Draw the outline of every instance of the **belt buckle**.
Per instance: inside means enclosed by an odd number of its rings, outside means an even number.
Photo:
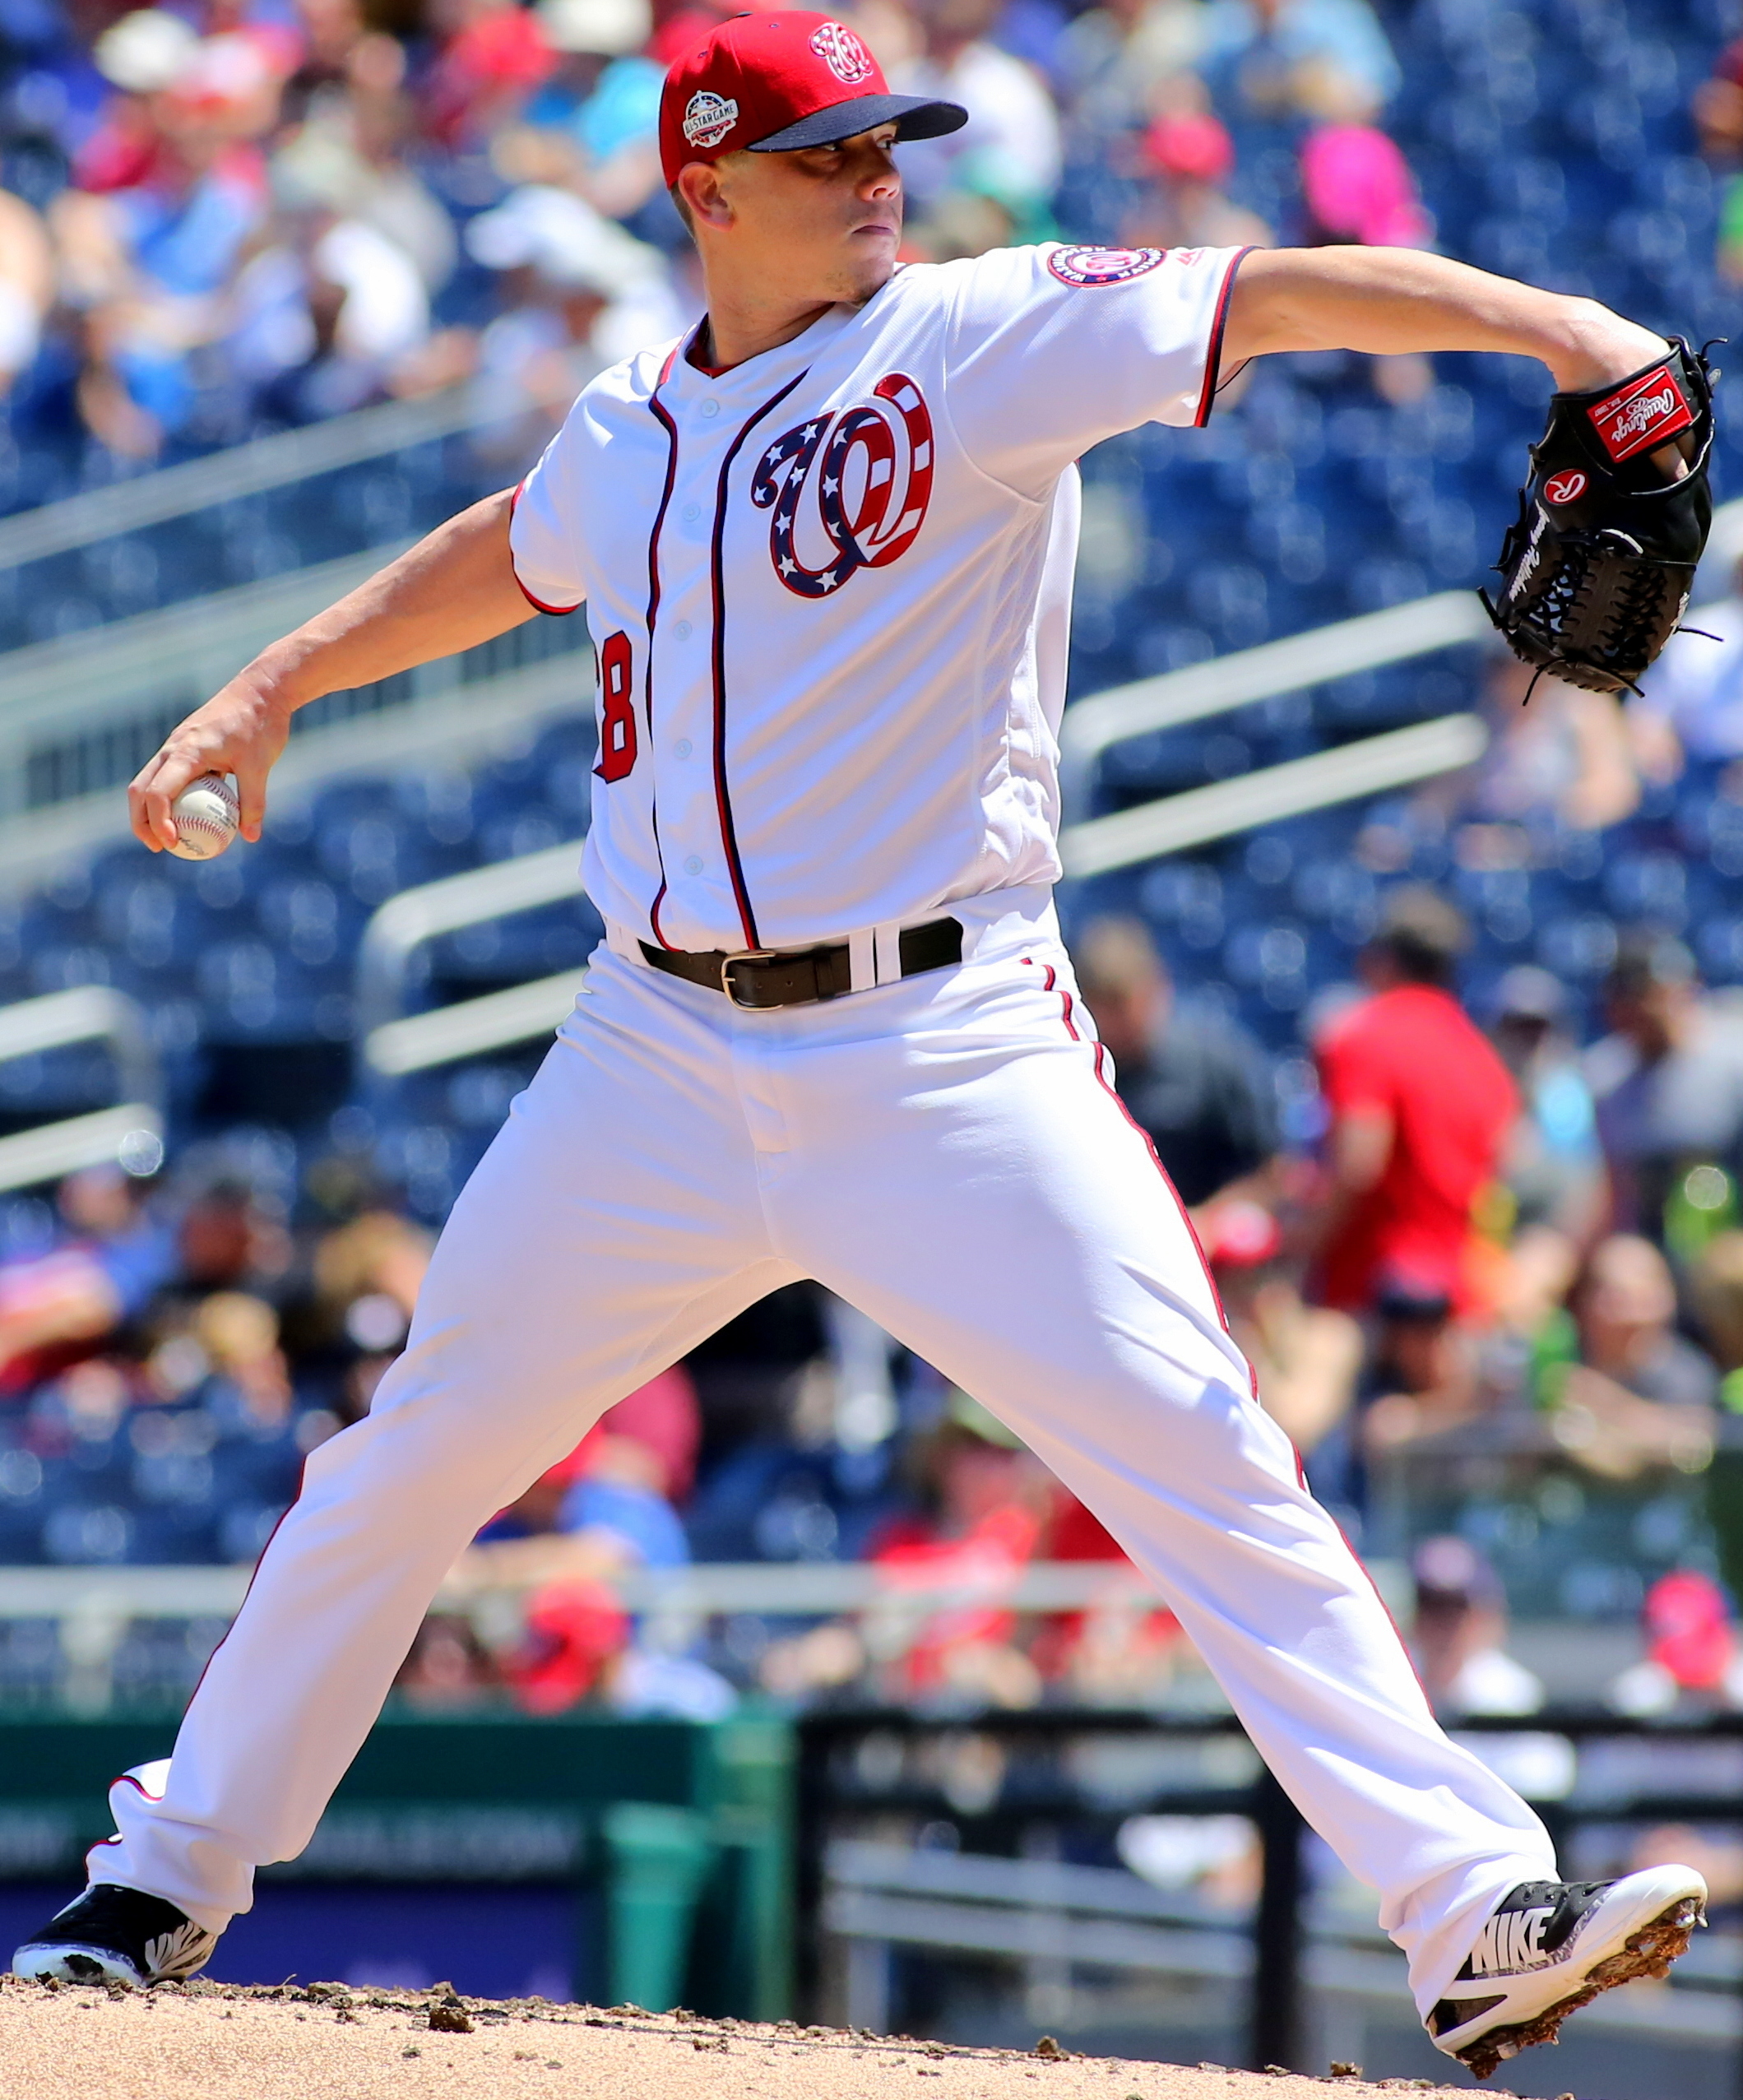
[[[721,965],[721,989],[730,1003],[741,1010],[755,1011],[759,1009],[738,996],[734,985],[732,973],[734,964],[744,962],[754,962],[775,959],[779,951],[767,949],[749,949],[723,954]]]

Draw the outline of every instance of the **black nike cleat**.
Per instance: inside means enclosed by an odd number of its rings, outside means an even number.
[[[1686,1867],[1663,1865],[1607,1882],[1523,1884],[1511,1892],[1485,1923],[1459,1974],[1425,2022],[1436,2047],[1464,2062],[1480,2079],[1490,2077],[1500,2062],[1529,2046],[1555,2040],[1562,2019],[1606,1989],[1643,1976],[1662,1977],[1687,1946],[1694,1926],[1705,1922],[1707,1887],[1700,1874]]]
[[[164,1899],[116,1884],[95,1882],[16,1950],[12,1973],[21,1978],[86,1984],[114,1984],[141,1989],[160,1981],[184,1978],[196,1973],[210,1959],[219,1938]]]

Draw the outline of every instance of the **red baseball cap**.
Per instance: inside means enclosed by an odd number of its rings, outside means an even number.
[[[1144,153],[1151,165],[1164,175],[1212,183],[1222,182],[1231,174],[1235,164],[1235,149],[1227,130],[1213,115],[1194,112],[1162,118],[1152,125],[1144,138]]]
[[[739,14],[718,25],[674,61],[667,73],[661,99],[660,137],[662,169],[668,188],[690,161],[712,161],[735,151],[781,151],[828,144],[893,121],[901,139],[939,137],[962,127],[968,114],[960,105],[927,97],[892,95],[876,60],[855,32],[827,16],[805,10]]]
[[[1261,1205],[1240,1198],[1211,1206],[1207,1219],[1198,1228],[1206,1259],[1218,1268],[1248,1268],[1259,1267],[1274,1259],[1282,1250],[1284,1235],[1274,1215]]]

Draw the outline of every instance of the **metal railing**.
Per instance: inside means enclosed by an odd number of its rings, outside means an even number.
[[[1206,1980],[1245,1994],[1248,2060],[1303,2069],[1316,2000],[1375,2006],[1408,2026],[1402,1962],[1366,1914],[1313,1889],[1305,1866],[1303,1821],[1226,1711],[1133,1710],[1064,1704],[1014,1711],[885,1705],[821,1708],[800,1715],[800,1939],[816,2014],[817,1959],[827,1937],[853,1949],[846,1977],[854,2024],[892,2024],[887,1952],[900,1946],[937,1962],[955,1956]],[[1585,1824],[1743,1824],[1743,1792],[1735,1783],[1743,1714],[1641,1722],[1589,1707],[1555,1706],[1523,1719],[1459,1721],[1466,1741],[1499,1735],[1559,1746],[1527,1789],[1560,1847]],[[626,1606],[654,1618],[800,1617],[892,1606],[920,1617],[990,1599],[1026,1613],[1144,1604],[1154,1593],[1129,1567],[1040,1564],[997,1584],[905,1583],[866,1564],[735,1565],[623,1571],[614,1579]],[[55,1621],[65,1666],[58,1709],[98,1715],[114,1710],[111,1664],[130,1625],[147,1619],[199,1622],[213,1639],[243,1601],[246,1568],[0,1568],[0,1620]],[[1158,1812],[1190,1818],[1239,1815],[1252,1822],[1263,1869],[1258,1900],[1247,1908],[1208,1903],[1189,1889],[1158,1889],[1132,1874],[1013,1856],[1031,1825],[1093,1827],[1105,1840],[1129,1815]],[[1710,2056],[1743,2042],[1738,1943],[1716,1936],[1690,1951],[1671,1993],[1616,1993],[1581,2014],[1579,2032],[1698,2043]],[[500,1643],[505,1609],[563,1571],[573,1541],[535,1540],[474,1551],[442,1587],[434,1608],[466,1614]],[[891,1841],[892,1827],[942,1819],[961,1833],[959,1852],[920,1851]],[[1670,1763],[1676,1745],[1708,1748],[1685,1769]],[[1101,1739],[1113,1739],[1114,1755],[1087,1754]]]
[[[0,1192],[29,1187],[91,1166],[119,1161],[142,1172],[151,1172],[162,1157],[160,1064],[143,1011],[133,999],[109,988],[92,985],[43,996],[0,1008],[0,1064],[91,1041],[104,1042],[110,1048],[123,1101],[118,1105],[59,1120],[0,1138]]]
[[[1203,720],[1252,702],[1494,636],[1489,618],[1473,591],[1457,590],[1438,593],[1086,697],[1066,710],[1060,732],[1061,777],[1068,813],[1081,807],[1099,756],[1120,740]],[[1743,498],[1718,508],[1694,593],[1698,602],[1706,602],[1731,589],[1731,568],[1743,554]]]
[[[0,1192],[34,1187],[95,1166],[119,1164],[144,1173],[152,1172],[163,1158],[163,1123],[158,1109],[148,1103],[134,1101],[53,1122],[0,1138]]]
[[[127,837],[129,820],[123,786],[177,721],[264,644],[371,573],[392,549],[326,566],[318,587],[307,571],[271,588],[269,606],[225,604],[218,618],[203,621],[199,605],[118,624],[114,634],[46,645],[0,659],[0,886],[22,887],[99,845]],[[421,762],[456,761],[503,742],[532,717],[589,703],[592,657],[584,628],[535,620],[464,655],[440,659],[379,685],[330,697],[296,716],[290,741],[272,775],[273,797],[303,794],[345,773],[402,765],[411,749]],[[132,695],[119,715],[109,702],[118,685]]]
[[[888,2024],[901,2012],[872,1953],[902,1946],[934,1964],[951,1956],[994,1957],[1068,1976],[1078,1967],[1210,1979],[1244,1991],[1247,2063],[1306,2071],[1312,1998],[1376,2000],[1404,2027],[1412,2020],[1402,1962],[1376,1928],[1315,1897],[1305,1866],[1305,1822],[1273,1777],[1249,1754],[1245,1774],[1221,1770],[1243,1733],[1232,1717],[1189,1718],[1076,1707],[938,1715],[887,1707],[811,1712],[800,1718],[802,2005],[810,2018],[841,2010],[818,2003],[825,1939],[847,1945],[846,1991],[867,2025]],[[1462,1719],[1458,1727],[1473,1746],[1498,1735],[1560,1740],[1574,1776],[1553,1797],[1533,1802],[1560,1847],[1583,1824],[1743,1823],[1743,1795],[1696,1780],[1686,1788],[1636,1772],[1618,1784],[1584,1782],[1582,1754],[1606,1742],[1732,1745],[1743,1737],[1743,1715],[1650,1724],[1571,1708],[1514,1720]],[[1158,1892],[1135,1875],[1009,1856],[1028,1824],[1092,1826],[1108,1833],[1129,1815],[1158,1812],[1187,1818],[1242,1815],[1253,1824],[1263,1863],[1260,1890],[1249,1911],[1217,1913],[1186,1891]],[[1704,1943],[1683,1959],[1669,1992],[1616,1991],[1579,2013],[1574,2033],[1701,2045],[1705,2055],[1735,2052],[1742,2039],[1736,1945]],[[1223,1745],[1198,1775],[1121,1784],[1117,1801],[1079,1779],[1084,1743],[1099,1736],[1170,1746],[1155,1762],[1164,1773],[1194,1745]],[[843,1837],[846,1829],[941,1820],[961,1831],[962,1849],[932,1852]],[[1743,2057],[1706,2091],[1739,2091]]]
[[[1471,591],[1454,590],[1300,633],[1087,697],[1066,710],[1059,736],[1062,788],[1069,809],[1082,806],[1096,759],[1112,745],[1131,738],[1208,718],[1250,703],[1483,637],[1492,632],[1482,605]]]
[[[401,549],[399,542],[9,653],[0,662],[0,821],[30,808],[79,800],[127,778],[170,725],[263,645],[351,587]],[[1474,594],[1446,591],[1087,697],[1067,710],[1059,737],[1068,816],[1079,812],[1096,758],[1130,737],[1209,718],[1258,700],[1478,639],[1490,630]],[[317,475],[468,427],[479,420],[466,389],[423,401],[372,408],[0,521],[0,568],[32,559]],[[1743,501],[1717,512],[1700,596],[1728,586],[1728,565],[1743,549]],[[430,665],[395,683],[394,702],[414,700],[454,682],[451,670]],[[563,642],[578,648],[586,641],[582,624],[574,624]]]
[[[1205,844],[1274,822],[1444,774],[1475,763],[1486,747],[1489,733],[1479,716],[1457,715],[1364,739],[1341,747],[1064,827],[1059,850],[1067,877],[1087,877]]]
[[[1080,1611],[1106,1604],[1154,1602],[1157,1592],[1131,1566],[1118,1562],[1034,1563],[993,1578],[949,1582],[931,1574],[902,1580],[874,1564],[861,1562],[786,1563],[748,1562],[622,1568],[605,1577],[631,1611],[691,1615],[757,1613],[805,1617],[862,1611],[894,1599],[929,1611],[994,1596],[1000,1604],[1022,1611]],[[232,1616],[246,1592],[250,1568],[241,1565],[165,1567],[0,1566],[0,1619],[65,1619],[117,1611],[138,1619]],[[596,1558],[565,1537],[556,1537],[472,1548],[445,1578],[434,1608],[461,1608],[486,1595],[519,1594],[577,1571],[597,1574]]]
[[[89,985],[23,1001],[0,1009],[0,1062],[89,1041],[104,1041],[111,1046],[124,1093],[155,1101],[160,1092],[159,1061],[144,1012],[135,1000],[108,987]]]
[[[472,389],[463,386],[419,400],[372,407],[223,450],[206,457],[142,475],[0,520],[0,569],[15,567],[287,485],[479,426],[480,420]]]
[[[668,1625],[690,1626],[721,1615],[800,1618],[871,1612],[897,1632],[939,1611],[971,1603],[1031,1612],[1143,1607],[1155,1601],[1154,1591],[1129,1565],[1104,1563],[1036,1564],[993,1580],[952,1583],[934,1578],[899,1582],[869,1563],[701,1564],[671,1568],[623,1567],[605,1577],[626,1608]],[[127,1630],[137,1621],[198,1621],[217,1628],[229,1622],[243,1602],[253,1570],[239,1565],[179,1566],[0,1566],[0,1622],[52,1622],[57,1629],[63,1673],[55,1690],[58,1702],[86,1713],[106,1712],[114,1701],[113,1666]],[[550,1582],[598,1574],[597,1560],[569,1539],[553,1537],[472,1548],[444,1579],[431,1608],[468,1616],[487,1634],[513,1626],[526,1597]]]
[[[379,906],[364,929],[357,957],[357,1004],[360,1032],[368,1039],[399,1013],[411,957],[421,944],[441,934],[580,895],[583,888],[580,871],[581,840],[577,840],[401,891]]]
[[[374,1027],[362,1039],[362,1057],[368,1071],[383,1079],[396,1078],[555,1032],[572,1008],[587,975],[582,967]]]
[[[119,786],[178,716],[267,642],[341,595],[400,550],[396,545],[8,655],[0,664],[0,882],[19,881],[127,828]],[[1250,702],[1480,638],[1488,624],[1474,595],[1450,591],[1087,697],[1066,711],[1059,741],[1067,814],[1080,810],[1100,754],[1129,738],[1208,718]],[[1093,875],[1458,768],[1480,756],[1486,731],[1474,715],[1415,725],[1107,816],[1066,823],[1060,843],[1068,874]],[[530,712],[582,701],[583,624],[535,622],[516,631],[522,648],[555,647],[551,661],[503,672],[487,650],[430,665],[360,694],[336,696],[303,717],[276,779],[280,793],[402,756],[407,742],[457,754]],[[573,849],[563,846],[402,893],[372,920],[359,961],[359,1002],[369,1069],[386,1077],[543,1032],[558,992],[470,1005],[469,1016],[407,1035],[375,1035],[399,1020],[407,964],[419,944],[436,934],[581,893]],[[466,423],[459,396],[391,406],[141,480],[0,525],[0,561],[11,526],[40,526],[42,550],[105,522],[179,514],[171,505],[294,479],[299,456],[311,472]],[[1714,582],[1743,545],[1743,501],[1720,508],[1704,575]]]
[[[124,783],[172,727],[267,644],[348,592],[403,549],[398,542],[260,582],[237,587],[83,633],[9,651],[0,661],[0,820]],[[116,821],[125,828],[124,804]]]

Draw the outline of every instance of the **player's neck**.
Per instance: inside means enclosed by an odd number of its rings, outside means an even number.
[[[709,308],[686,353],[689,363],[715,375],[793,341],[830,311],[835,302],[825,301],[791,308],[735,304],[730,299],[716,299],[711,289]]]
[[[692,364],[720,373],[792,341],[839,306],[860,307],[882,290],[893,273],[890,266],[843,265],[832,257],[818,266],[781,268],[781,258],[721,253],[707,240],[700,244],[706,316],[686,355]]]

